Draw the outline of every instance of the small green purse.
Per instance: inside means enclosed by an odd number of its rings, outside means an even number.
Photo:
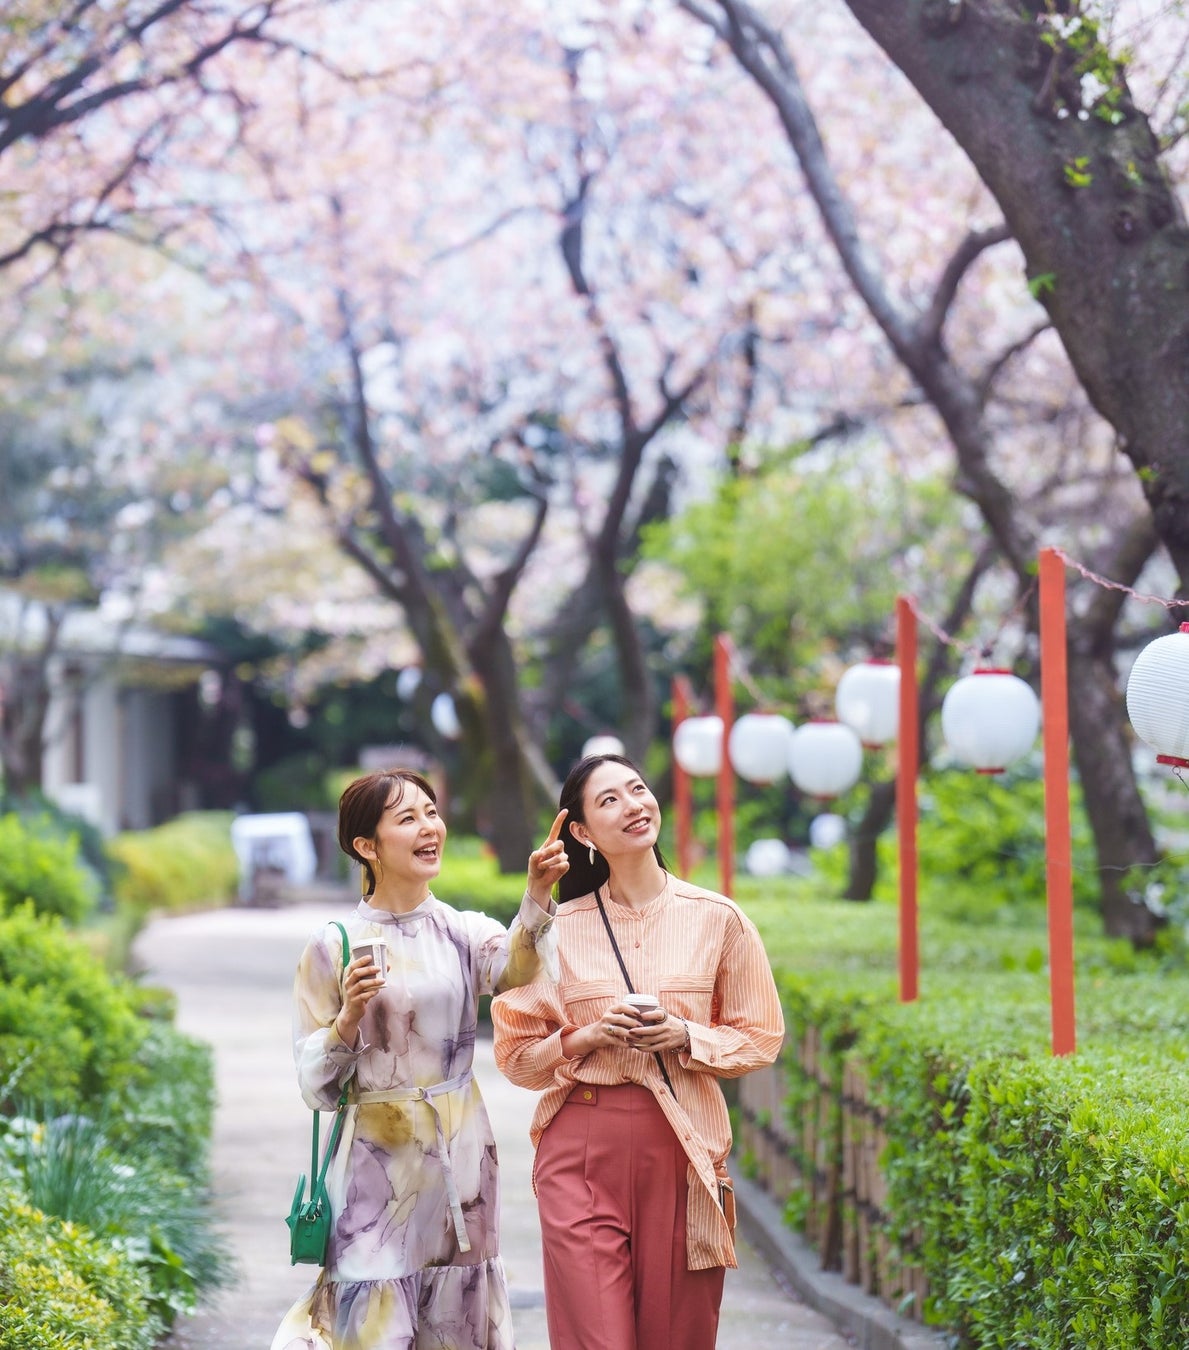
[[[319,1112],[314,1110],[312,1132],[311,1181],[309,1199],[304,1199],[307,1177],[301,1174],[286,1222],[290,1229],[291,1264],[325,1265],[331,1229],[332,1216],[325,1184],[326,1174],[340,1136],[347,1099],[347,1090],[344,1086],[338,1105],[333,1126],[319,1168]],[[336,922],[342,936],[344,970],[351,957],[344,925]]]

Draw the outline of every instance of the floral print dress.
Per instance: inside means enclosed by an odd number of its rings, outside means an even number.
[[[332,1026],[342,1003],[343,956],[340,930],[331,922],[312,935],[300,959],[295,982],[294,1039],[300,1089],[308,1106],[334,1111],[345,1082],[349,1096],[341,1137],[326,1178],[334,1217],[326,1266],[312,1288],[285,1316],[271,1350],[511,1350],[514,1344],[506,1282],[498,1248],[499,1187],[495,1144],[486,1111],[471,1073],[479,996],[524,984],[556,960],[551,916],[526,896],[510,929],[484,914],[458,911],[431,896],[408,914],[393,914],[362,901],[344,923],[350,943],[381,937],[387,948],[387,984],[367,1006],[355,1048],[345,1045]]]

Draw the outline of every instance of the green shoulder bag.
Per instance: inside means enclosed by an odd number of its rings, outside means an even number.
[[[331,1228],[332,1216],[325,1184],[326,1174],[340,1136],[347,1100],[347,1090],[344,1086],[337,1108],[333,1126],[319,1167],[319,1111],[313,1111],[312,1147],[309,1197],[305,1198],[307,1176],[301,1174],[286,1222],[290,1229],[291,1264],[325,1265]],[[344,925],[336,922],[342,937],[344,970],[351,957]]]

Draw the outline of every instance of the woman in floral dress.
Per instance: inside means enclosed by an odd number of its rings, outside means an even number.
[[[513,1350],[508,1294],[498,1244],[498,1165],[491,1126],[471,1072],[479,996],[519,986],[552,961],[551,913],[526,895],[510,930],[484,914],[458,911],[434,898],[429,886],[439,872],[446,831],[431,784],[409,771],[395,770],[361,777],[344,792],[339,809],[339,843],[364,868],[369,890],[345,923],[350,945],[379,940],[386,950],[387,978],[367,955],[355,958],[343,969],[342,936],[331,922],[312,935],[299,962],[295,983],[295,1056],[302,1096],[311,1108],[333,1111],[346,1083],[349,1103],[327,1183],[334,1218],[326,1265],[312,1289],[288,1312],[271,1345],[276,1350]],[[535,856],[534,888],[556,880],[557,851],[544,846]]]

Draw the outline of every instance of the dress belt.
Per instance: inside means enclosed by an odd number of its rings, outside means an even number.
[[[423,1101],[434,1114],[440,1164],[442,1168],[448,1202],[460,1251],[467,1252],[472,1248],[466,1231],[462,1207],[439,1109],[434,1099],[466,1087],[474,1076],[470,1069],[452,1078],[427,1087],[405,1088],[356,1092],[349,1098],[351,1104],[368,1104],[382,1102]]]

